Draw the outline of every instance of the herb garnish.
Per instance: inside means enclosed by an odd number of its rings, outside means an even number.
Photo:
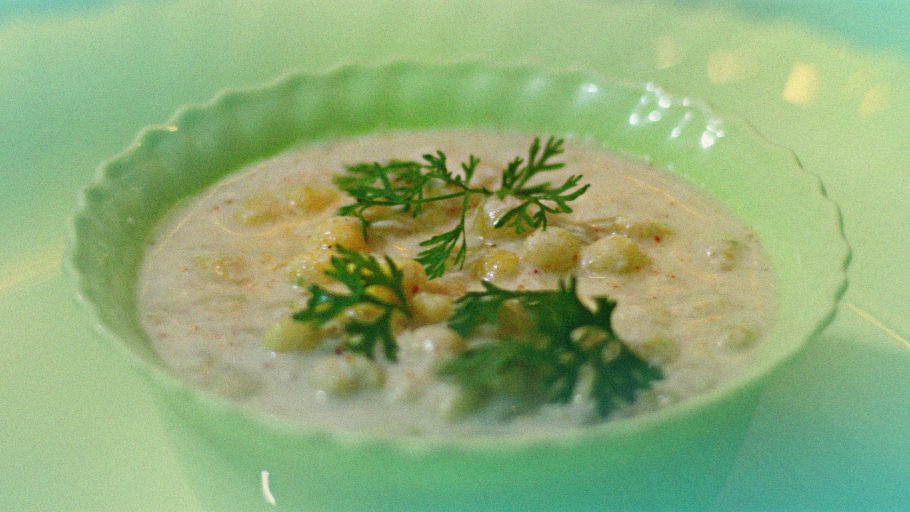
[[[533,327],[529,332],[514,336],[498,334],[495,341],[469,349],[442,367],[441,374],[457,381],[468,394],[481,397],[509,394],[523,399],[532,405],[540,402],[568,403],[576,392],[585,366],[591,369],[590,397],[594,400],[597,414],[606,418],[620,401],[633,402],[636,391],[650,386],[651,381],[662,378],[662,372],[634,354],[614,333],[610,321],[615,302],[605,297],[594,298],[595,309],[591,310],[583,304],[577,295],[576,279],[561,282],[557,290],[533,291],[510,291],[483,281],[484,291],[470,292],[459,300],[448,326],[464,336],[475,334],[480,330],[502,326],[505,305],[511,303],[527,314]]]
[[[510,197],[520,200],[520,204],[509,210],[495,222],[495,227],[511,227],[519,234],[529,230],[547,227],[547,213],[571,213],[573,209],[567,204],[586,192],[590,185],[585,185],[575,189],[583,176],[579,175],[570,176],[561,186],[554,188],[547,182],[528,186],[528,182],[536,175],[545,171],[556,170],[564,167],[564,163],[550,163],[550,159],[563,153],[563,139],[554,140],[551,136],[541,151],[539,138],[535,138],[529,149],[527,161],[518,156],[508,164],[502,175],[500,188],[495,192],[499,199]]]
[[[466,218],[471,195],[496,196],[500,199],[510,197],[518,200],[518,205],[506,211],[494,224],[495,228],[510,227],[520,234],[535,228],[547,228],[547,214],[572,212],[569,202],[577,198],[587,190],[588,185],[577,186],[583,176],[577,175],[569,177],[562,185],[555,187],[548,182],[529,185],[529,181],[540,173],[562,168],[564,164],[550,161],[563,152],[563,140],[550,137],[541,149],[540,138],[535,138],[529,149],[527,159],[516,157],[503,169],[500,187],[494,191],[484,187],[472,187],[470,183],[480,162],[473,154],[467,162],[461,164],[462,174],[454,173],[447,168],[446,155],[442,152],[424,155],[424,162],[392,161],[384,165],[377,163],[363,163],[347,167],[348,175],[337,177],[334,182],[354,199],[355,203],[340,208],[339,214],[357,217],[360,221],[366,237],[370,223],[365,213],[370,207],[383,206],[397,208],[399,212],[418,217],[424,210],[423,206],[428,203],[461,198],[461,208],[458,223],[451,229],[421,242],[420,246],[425,248],[415,258],[424,266],[430,280],[442,276],[450,259],[457,268],[463,268],[467,250]]]
[[[292,315],[295,321],[313,321],[320,327],[341,315],[350,314],[343,325],[348,337],[342,347],[352,352],[359,352],[370,358],[374,358],[377,343],[381,344],[385,357],[391,361],[397,361],[397,344],[392,329],[392,319],[395,312],[410,316],[403,284],[403,273],[387,255],[381,264],[375,257],[338,246],[338,255],[331,257],[331,268],[324,273],[348,288],[348,294],[334,293],[316,284],[309,286],[310,297],[304,309]],[[360,314],[351,314],[354,308],[361,308]]]
[[[456,381],[468,395],[482,400],[504,395],[520,399],[524,405],[535,407],[543,403],[569,403],[577,393],[588,392],[599,416],[607,417],[620,402],[633,402],[636,393],[664,375],[630,350],[611,328],[611,316],[616,303],[607,297],[594,298],[594,309],[589,309],[578,296],[575,277],[559,283],[557,290],[509,291],[483,281],[484,291],[470,292],[459,299],[448,325],[459,334],[487,340],[464,351],[440,368],[440,375]],[[557,187],[548,182],[530,183],[539,174],[565,167],[552,159],[563,153],[563,139],[549,138],[544,145],[535,137],[526,157],[516,157],[505,166],[497,189],[471,185],[481,160],[472,154],[457,173],[449,170],[445,153],[425,154],[422,162],[393,160],[386,164],[362,163],[346,167],[348,174],[334,178],[337,186],[355,200],[341,208],[339,214],[358,218],[366,238],[371,225],[369,209],[380,207],[419,218],[428,203],[450,201],[461,207],[455,227],[422,241],[416,260],[423,265],[430,280],[443,275],[449,262],[463,269],[468,247],[466,220],[473,196],[494,197],[511,205],[493,224],[495,228],[511,228],[516,234],[547,227],[549,214],[572,213],[569,203],[586,192],[590,185],[579,185],[582,175],[572,175]],[[345,315],[342,324],[347,337],[341,347],[373,358],[378,343],[389,361],[395,361],[398,347],[392,328],[393,314],[410,316],[401,271],[387,255],[383,263],[373,256],[339,247],[326,274],[347,288],[348,293],[336,293],[313,283],[308,289],[311,295],[304,309],[292,316],[297,321],[313,321],[320,327]]]

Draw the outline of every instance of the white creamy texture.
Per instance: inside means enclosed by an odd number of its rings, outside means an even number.
[[[274,352],[265,348],[263,338],[269,326],[306,305],[306,284],[297,287],[288,272],[302,253],[311,254],[313,228],[336,214],[339,206],[350,201],[341,193],[322,208],[302,209],[292,194],[302,186],[324,191],[332,187],[331,177],[353,163],[402,159],[419,160],[423,154],[443,150],[453,168],[473,154],[482,158],[476,181],[495,187],[500,170],[517,155],[526,155],[531,136],[487,131],[442,131],[384,134],[341,140],[294,150],[239,171],[176,209],[152,239],[140,275],[139,312],[152,342],[165,363],[184,379],[268,413],[291,418],[319,428],[397,435],[453,436],[512,432],[532,435],[591,423],[591,405],[582,399],[565,406],[548,405],[535,412],[505,421],[486,413],[456,415],[458,388],[434,373],[447,352],[432,329],[409,327],[397,335],[401,348],[397,364],[379,360],[378,374],[367,376],[368,385],[349,393],[333,393],[325,385],[327,371],[334,380],[359,372],[329,347],[308,351]],[[672,175],[585,143],[569,141],[561,158],[566,168],[546,174],[549,182],[560,183],[571,174],[582,174],[591,188],[573,203],[574,214],[552,217],[549,230],[565,229],[581,248],[568,271],[552,272],[540,267],[525,247],[527,239],[496,235],[484,238],[472,228],[465,271],[450,270],[444,278],[430,282],[431,291],[459,295],[460,289],[479,287],[475,260],[494,250],[507,250],[518,257],[518,275],[495,280],[501,288],[553,289],[560,277],[574,272],[583,296],[609,295],[619,303],[612,320],[619,335],[642,355],[660,364],[666,377],[613,416],[635,415],[686,399],[737,375],[750,364],[775,311],[773,277],[754,234],[703,193]],[[396,218],[378,225],[368,240],[371,253],[413,258],[419,250],[416,243],[451,227],[455,217],[443,215],[419,222]],[[641,260],[596,259],[596,241],[612,237],[635,248]]]

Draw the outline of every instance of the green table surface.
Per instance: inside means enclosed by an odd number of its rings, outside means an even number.
[[[289,70],[325,71],[343,63],[375,63],[402,59],[433,62],[473,59],[530,63],[554,69],[581,68],[637,82],[654,81],[674,93],[706,99],[722,113],[745,118],[771,140],[794,150],[808,169],[822,177],[832,198],[842,206],[846,233],[854,249],[849,289],[835,322],[813,342],[808,352],[765,391],[727,482],[714,503],[713,510],[910,510],[910,205],[910,58],[910,5],[903,2],[734,2],[723,8],[721,2],[412,1],[330,2],[176,0],[144,3],[102,1],[41,3],[15,0],[0,9],[0,412],[0,510],[200,510],[142,380],[98,341],[61,270],[65,221],[76,208],[76,191],[91,179],[97,163],[127,146],[142,125],[165,122],[180,104],[207,100],[222,88],[263,82]]]

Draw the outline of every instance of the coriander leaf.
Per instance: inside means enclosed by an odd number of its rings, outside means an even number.
[[[349,174],[334,178],[336,185],[355,199],[355,203],[343,206],[338,213],[342,215],[355,216],[360,220],[366,236],[370,223],[365,214],[368,209],[375,206],[392,206],[415,217],[420,216],[426,203],[462,198],[459,221],[452,229],[423,241],[420,245],[427,248],[418,254],[417,259],[424,266],[429,278],[433,279],[444,274],[447,262],[451,259],[458,268],[462,269],[467,251],[466,218],[470,197],[475,194],[488,195],[493,193],[483,188],[471,188],[470,182],[480,162],[476,156],[471,155],[468,161],[461,164],[462,174],[456,174],[448,169],[447,158],[443,152],[437,150],[436,154],[425,154],[423,162],[403,161],[392,161],[385,165],[377,163],[350,166],[346,168]]]
[[[392,161],[385,165],[377,163],[363,163],[346,167],[349,174],[334,177],[334,181],[339,188],[355,198],[355,203],[340,207],[339,214],[347,216],[353,216],[359,219],[363,230],[364,238],[368,238],[368,230],[370,223],[364,213],[373,206],[391,206],[400,208],[404,212],[409,212],[416,217],[421,211],[421,202],[426,184],[432,177],[423,174],[421,164],[410,161]]]
[[[331,257],[331,268],[325,272],[347,288],[348,293],[336,293],[315,284],[309,287],[310,296],[304,308],[293,315],[294,320],[314,322],[320,327],[342,315],[350,315],[343,324],[345,332],[348,336],[343,345],[348,350],[361,353],[374,359],[376,344],[381,345],[386,358],[394,362],[397,358],[397,344],[392,329],[392,319],[395,312],[410,316],[403,284],[403,273],[387,255],[382,263],[373,256],[338,246],[339,255]]]
[[[508,196],[518,199],[521,203],[509,210],[493,224],[496,228],[511,227],[519,234],[538,228],[547,229],[547,214],[570,213],[574,210],[567,204],[587,191],[589,185],[578,187],[582,175],[571,175],[562,185],[555,188],[548,182],[528,186],[528,182],[537,175],[543,172],[563,168],[565,164],[550,162],[552,158],[565,152],[562,147],[564,140],[550,137],[541,151],[540,140],[536,137],[529,150],[527,161],[519,157],[511,161],[503,172],[500,189],[495,193],[502,199]]]
[[[527,164],[521,157],[517,157],[508,164],[502,175],[500,193],[501,198],[512,191],[521,190],[530,179],[540,172],[559,169],[565,166],[561,163],[550,163],[550,159],[563,153],[563,139],[556,139],[551,136],[547,141],[542,152],[540,146],[540,138],[535,138],[529,149]]]
[[[466,336],[475,333],[482,325],[496,325],[499,321],[501,308],[506,301],[522,294],[539,293],[541,292],[521,292],[511,291],[496,287],[490,282],[485,280],[481,283],[486,291],[474,292],[468,292],[457,301],[455,311],[448,321],[449,327],[461,335]]]
[[[532,372],[539,354],[526,343],[514,342],[510,343],[489,343],[470,349],[446,364],[441,371],[441,375],[457,378],[463,390],[470,395],[479,396],[495,393],[507,393],[516,391],[514,387],[528,387],[524,382],[527,375]]]
[[[417,217],[424,212],[424,205],[434,202],[462,198],[461,211],[455,226],[420,243],[424,248],[416,258],[424,266],[430,280],[442,276],[449,261],[459,268],[463,268],[467,253],[466,219],[472,195],[514,197],[519,203],[495,222],[495,227],[510,227],[520,234],[536,228],[546,228],[548,214],[573,212],[568,203],[586,192],[588,185],[578,186],[582,176],[571,176],[560,186],[554,187],[548,182],[529,185],[529,181],[540,173],[562,168],[564,164],[553,162],[553,158],[563,153],[563,140],[550,137],[542,148],[539,138],[535,138],[529,149],[527,160],[517,156],[502,172],[500,189],[494,191],[483,187],[472,187],[470,183],[481,160],[472,154],[461,166],[461,174],[449,171],[446,155],[441,151],[424,155],[422,162],[393,160],[386,164],[362,163],[346,167],[348,174],[334,178],[336,185],[353,198],[355,202],[341,207],[339,214],[359,218],[366,239],[371,222],[366,212],[371,208],[379,206],[396,208],[399,212]]]
[[[459,222],[450,230],[419,243],[420,247],[428,247],[417,254],[416,260],[423,265],[430,280],[444,275],[446,262],[451,258],[456,246],[460,245],[454,257],[453,263],[459,268],[463,267],[467,252],[467,239],[465,223],[465,216],[466,206],[463,205]],[[466,194],[463,199],[464,204],[469,200]]]
[[[605,297],[596,298],[593,311],[583,304],[577,294],[577,283],[574,278],[567,282],[561,282],[556,290],[532,291],[509,291],[484,281],[484,291],[467,293],[456,305],[456,310],[449,322],[450,327],[464,336],[474,334],[482,329],[492,327],[500,333],[494,342],[469,349],[444,366],[439,373],[458,382],[467,393],[487,397],[504,394],[533,402],[568,403],[577,392],[583,369],[589,367],[592,374],[590,396],[600,417],[607,417],[620,402],[632,402],[638,390],[648,388],[653,380],[662,378],[662,372],[635,355],[615,334],[609,321],[616,303]],[[528,332],[518,334],[500,334],[510,312],[504,309],[507,304],[518,304],[534,324]]]
[[[485,189],[472,189],[467,185],[480,161],[472,155],[467,163],[461,165],[466,176],[457,175],[448,170],[445,153],[440,152],[434,154],[425,154],[423,162],[393,160],[384,165],[377,163],[363,163],[345,167],[349,174],[335,177],[334,181],[337,186],[355,199],[355,203],[343,206],[338,213],[345,215],[355,216],[368,226],[369,222],[362,216],[365,210],[374,206],[389,206],[398,207],[400,211],[416,217],[422,213],[424,204],[449,199],[458,198],[471,193],[486,193]],[[457,190],[434,194],[432,189],[445,190],[438,185],[448,185]]]

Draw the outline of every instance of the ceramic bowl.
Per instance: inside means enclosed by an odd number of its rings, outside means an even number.
[[[97,179],[83,193],[81,207],[72,224],[68,261],[80,297],[104,338],[147,378],[162,406],[162,415],[201,497],[217,509],[408,510],[588,510],[611,506],[654,508],[707,503],[724,480],[761,389],[830,321],[845,287],[845,269],[849,256],[836,206],[827,199],[817,178],[803,171],[792,153],[765,141],[744,122],[715,114],[701,102],[670,96],[655,85],[621,83],[583,72],[556,72],[527,67],[500,67],[478,63],[446,65],[400,63],[376,67],[346,67],[325,75],[292,75],[265,86],[225,92],[207,104],[183,107],[167,125],[147,127],[129,149],[101,166]],[[755,365],[742,376],[709,393],[648,415],[610,422],[578,432],[541,439],[426,440],[324,432],[259,414],[183,383],[162,366],[140,324],[136,308],[136,280],[145,241],[161,217],[177,203],[245,165],[306,142],[384,130],[440,127],[487,127],[585,138],[675,172],[707,191],[750,225],[761,238],[778,280],[780,311]]]

